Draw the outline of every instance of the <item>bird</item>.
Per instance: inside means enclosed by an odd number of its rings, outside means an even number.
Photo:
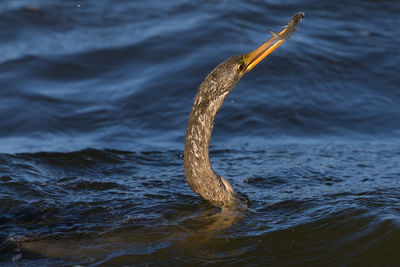
[[[194,102],[188,120],[185,139],[184,154],[184,170],[186,179],[189,186],[192,190],[214,206],[221,208],[233,209],[239,205],[241,201],[239,196],[227,180],[223,177],[216,174],[211,166],[209,154],[209,146],[215,118],[224,101],[227,96],[235,87],[244,75],[252,69],[267,56],[279,46],[289,39],[292,34],[296,29],[297,24],[304,18],[305,14],[301,11],[292,16],[288,24],[283,30],[278,33],[271,32],[272,37],[253,51],[247,54],[233,56],[225,60],[214,68],[200,85],[197,93],[194,98]]]

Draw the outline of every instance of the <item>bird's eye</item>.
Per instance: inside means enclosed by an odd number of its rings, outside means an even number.
[[[240,72],[244,70],[245,68],[244,63],[240,62],[242,63],[239,63],[237,67],[238,71],[240,71]]]

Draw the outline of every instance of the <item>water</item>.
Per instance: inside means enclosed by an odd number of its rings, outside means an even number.
[[[97,266],[148,265],[236,265],[240,266],[309,265],[375,265],[398,266],[400,262],[400,92],[399,87],[400,1],[186,1],[18,1],[2,2],[0,9],[0,265],[93,265]],[[236,190],[247,195],[250,200],[249,209],[232,217],[208,204],[190,190],[184,178],[182,157],[186,122],[197,87],[212,68],[228,56],[249,52],[267,39],[269,30],[279,31],[296,11],[304,11],[307,15],[289,41],[279,48],[245,77],[227,99],[216,120],[210,153],[214,169],[229,180]]]

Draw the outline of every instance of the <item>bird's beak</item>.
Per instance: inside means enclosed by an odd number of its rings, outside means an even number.
[[[253,68],[267,56],[285,41],[278,39],[275,38],[277,37],[273,37],[271,38],[256,49],[250,53],[245,56],[247,60],[245,60],[249,63],[247,65],[246,72],[250,71]]]
[[[289,39],[292,34],[296,29],[296,25],[304,18],[304,12],[300,12],[293,15],[287,27],[285,27],[282,31],[277,34],[271,31],[272,37],[256,49],[249,54],[245,55],[244,59],[246,64],[246,72],[250,71],[253,68],[267,56],[288,39]]]

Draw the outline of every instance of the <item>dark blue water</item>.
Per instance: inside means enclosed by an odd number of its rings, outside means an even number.
[[[265,266],[310,265],[352,265],[398,266],[400,262],[400,60],[400,1],[394,1],[169,1],[36,1],[2,1],[0,11],[0,265],[49,265],[141,266],[214,265]],[[233,220],[194,194],[185,183],[182,157],[187,118],[198,86],[207,74],[220,62],[231,55],[248,53],[269,38],[268,30],[280,31],[296,11],[304,11],[306,16],[293,36],[244,78],[227,99],[216,119],[210,153],[214,169],[229,180],[236,191],[246,194],[250,200],[249,208]]]

